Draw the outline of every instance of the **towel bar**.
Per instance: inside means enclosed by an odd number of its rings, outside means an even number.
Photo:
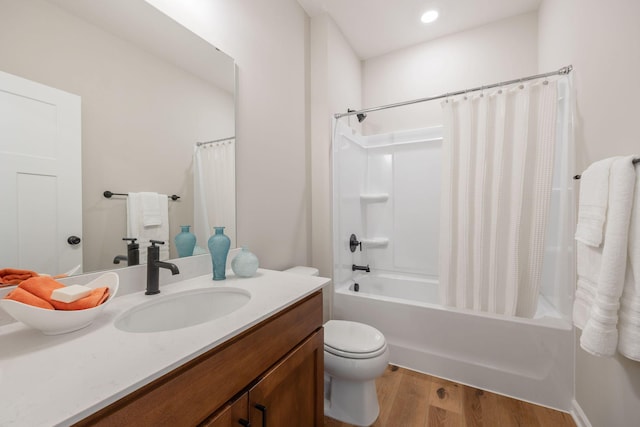
[[[107,190],[103,192],[103,196],[106,198],[110,198],[115,195],[122,196],[128,196],[128,194],[126,193],[115,193]],[[167,197],[175,202],[177,200],[181,197],[174,194],[175,195],[171,195]]]
[[[640,163],[640,158],[636,158],[632,160],[632,162],[634,165]],[[579,174],[573,177],[574,180],[578,180],[581,179],[581,175]]]

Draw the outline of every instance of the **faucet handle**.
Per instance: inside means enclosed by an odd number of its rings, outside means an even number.
[[[131,238],[125,237],[121,239],[124,241],[130,241],[131,244],[135,243],[137,239],[138,238]]]
[[[349,242],[350,251],[353,253],[359,246],[360,251],[362,251],[362,242],[358,240],[356,235],[355,234],[351,234]]]
[[[154,240],[150,240],[150,242],[152,246],[153,247],[157,247],[155,246],[156,244],[160,245],[164,245],[165,243],[164,241]]]

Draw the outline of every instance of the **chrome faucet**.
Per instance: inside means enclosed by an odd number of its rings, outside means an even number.
[[[159,268],[165,268],[171,270],[173,276],[174,275],[179,274],[179,269],[175,264],[164,262],[159,260],[160,254],[160,247],[155,245],[164,244],[164,241],[150,240],[151,245],[147,249],[147,285],[145,295],[152,295],[160,293],[159,286]]]

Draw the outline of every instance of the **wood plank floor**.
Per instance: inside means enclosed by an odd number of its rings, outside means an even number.
[[[576,427],[572,417],[568,414],[438,378],[390,365],[376,383],[380,407],[380,416],[373,426],[378,427],[436,427],[440,426],[467,427]],[[324,427],[351,427],[351,425],[324,417]]]

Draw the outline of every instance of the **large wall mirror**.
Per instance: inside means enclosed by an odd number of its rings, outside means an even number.
[[[80,173],[68,177],[43,171],[41,181],[39,172],[15,173],[0,184],[5,197],[0,216],[7,232],[24,241],[17,246],[0,251],[0,268],[23,268],[51,274],[63,273],[74,266],[74,257],[60,254],[66,251],[81,255],[81,273],[126,266],[126,261],[114,265],[115,256],[126,255],[127,219],[127,194],[131,192],[151,192],[180,196],[176,201],[167,197],[170,258],[178,257],[173,240],[183,225],[190,225],[198,238],[197,246],[206,251],[206,239],[212,232],[205,227],[224,226],[235,247],[235,61],[143,0],[0,0],[0,83],[46,90],[50,88],[70,94],[78,100],[77,125],[71,124],[71,133],[77,129],[79,147],[65,155],[61,147],[65,138],[60,137],[49,143],[49,130],[66,120],[56,101],[39,100],[33,109],[27,103],[38,97],[0,87],[0,138],[0,166],[22,163],[25,141],[13,138],[12,133],[23,133],[42,149],[30,147],[30,154],[36,163],[45,158],[59,156],[65,161],[78,160]],[[205,182],[215,182],[219,187],[214,200],[201,200],[195,205],[209,207],[206,215],[194,206],[195,193],[209,195],[213,190],[193,184],[199,165]],[[77,202],[58,197],[56,184],[65,180],[81,184],[81,200]],[[63,219],[68,212],[67,225],[59,225],[54,232],[43,231],[38,226]],[[70,219],[73,205],[81,206],[81,224]],[[50,249],[49,240],[64,240],[61,250]],[[74,235],[81,239],[78,245],[66,240]],[[105,198],[104,191],[125,194]],[[23,109],[31,114],[27,119],[19,115]],[[197,142],[219,141],[198,146]],[[3,247],[10,248],[3,235]]]

